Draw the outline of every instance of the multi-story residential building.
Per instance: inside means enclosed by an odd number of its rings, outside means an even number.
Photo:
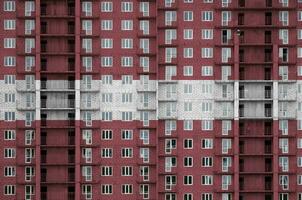
[[[143,200],[302,200],[302,0],[2,0],[0,4],[0,89],[0,200],[115,200],[120,199]]]

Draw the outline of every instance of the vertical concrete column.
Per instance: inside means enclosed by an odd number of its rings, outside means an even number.
[[[35,52],[36,50],[35,65],[35,96],[36,105],[35,112],[35,140],[36,144],[35,147],[36,154],[35,162],[35,183],[36,181],[35,190],[35,198],[36,200],[40,200],[41,182],[40,178],[41,176],[41,172],[40,168],[41,159],[40,154],[41,156],[40,139],[41,127],[40,114],[41,116],[40,109],[40,77],[41,79],[40,72],[40,53],[41,49],[40,44],[40,0],[36,0],[35,9],[36,14],[35,17],[35,30],[36,34],[35,37]]]
[[[278,65],[279,56],[278,51],[278,45],[274,44],[276,45],[273,45],[273,77],[272,75],[273,83],[273,199],[279,199],[278,194],[279,180],[278,173],[279,163],[278,159],[279,145],[279,131],[278,110],[278,82],[279,78]]]
[[[233,146],[234,148],[234,200],[239,200],[239,38],[236,31],[233,33],[234,41],[234,54],[233,52],[234,58],[234,66],[233,70],[234,78],[234,142]]]
[[[80,182],[81,176],[80,161],[81,157],[80,138],[81,133],[80,130],[80,68],[81,64],[80,60],[81,40],[80,36],[81,30],[81,24],[80,20],[81,10],[81,1],[75,1],[75,110],[75,163],[75,200],[80,200],[81,194],[81,187]]]

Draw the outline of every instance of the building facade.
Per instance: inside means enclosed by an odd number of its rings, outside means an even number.
[[[0,133],[0,200],[111,200],[121,199],[144,200],[302,200],[302,0],[297,0],[3,0],[0,4]]]

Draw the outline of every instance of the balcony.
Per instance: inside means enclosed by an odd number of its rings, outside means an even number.
[[[156,92],[156,90],[157,90],[155,81],[149,81],[149,83],[148,84],[144,84],[138,83],[136,87],[138,92]]]
[[[62,110],[69,109],[74,109],[75,107],[75,100],[73,99],[57,99],[53,100],[41,99],[41,109],[47,110],[51,110],[64,109]]]
[[[35,107],[35,101],[30,102],[26,102],[25,99],[20,101],[17,100],[16,102],[16,106],[18,110],[33,110],[37,109]]]
[[[45,81],[41,80],[41,90],[49,91],[53,91],[57,92],[61,91],[64,92],[70,90],[74,90],[75,88],[75,81],[63,81],[59,80],[51,81]]]
[[[251,102],[245,102],[245,104],[240,104],[239,107],[239,117],[243,119],[262,119],[271,118],[272,116],[272,111],[271,104],[265,104],[258,102],[255,103]]]

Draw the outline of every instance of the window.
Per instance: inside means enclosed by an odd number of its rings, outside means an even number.
[[[133,176],[133,168],[130,166],[122,166],[121,169],[121,176]]]
[[[282,24],[284,26],[288,26],[289,24],[289,12],[287,11],[279,11],[279,20]]]
[[[121,11],[124,12],[133,12],[133,3],[131,2],[121,2]]]
[[[183,71],[184,76],[193,76],[193,66],[184,66]]]
[[[193,149],[193,139],[184,139],[183,144],[183,148],[186,149]]]
[[[91,145],[92,143],[92,130],[83,130],[82,133],[82,139],[84,140],[86,145]]]
[[[92,39],[89,39],[86,38],[82,39],[82,48],[85,49],[85,53],[92,53]]]
[[[14,148],[5,148],[4,151],[4,158],[15,158],[16,154],[16,149]]]
[[[232,158],[230,157],[222,157],[222,164],[221,162],[222,168],[222,172],[228,172],[229,169],[232,165]]]
[[[141,13],[142,11],[143,15],[144,16],[149,16],[149,2],[140,2],[140,9],[139,9]]]
[[[92,186],[90,185],[85,185],[87,184],[83,185],[82,186],[82,193],[85,197],[85,199],[92,199]]]
[[[132,84],[133,76],[131,75],[123,75],[121,76],[122,82],[123,85],[129,84]]]
[[[279,32],[279,38],[282,42],[282,44],[288,44],[289,38],[289,31],[286,29],[280,29]]]
[[[82,166],[82,176],[83,176],[85,181],[92,181],[92,166]]]
[[[12,56],[4,56],[4,66],[8,67],[12,67],[16,66],[16,57]]]
[[[102,166],[101,169],[101,175],[104,176],[112,176],[113,174],[113,167],[109,166]]]
[[[101,30],[107,30],[105,31],[109,30],[112,30],[113,28],[113,20],[101,20]]]
[[[15,84],[15,75],[4,75],[4,83],[7,84]]]
[[[133,65],[133,57],[123,57],[125,56],[121,57],[121,66],[124,67],[132,67]]]
[[[82,10],[85,14],[85,16],[92,16],[92,2],[82,2]]]
[[[16,26],[16,21],[14,20],[4,20],[4,30],[15,30]]]
[[[193,167],[193,157],[184,157],[184,167]]]
[[[149,130],[140,130],[140,140],[141,140],[144,142],[142,143],[146,145],[149,144]]]
[[[30,35],[35,28],[35,20],[25,20],[25,33],[26,35]]]
[[[101,157],[104,158],[112,158],[113,154],[113,149],[111,148],[102,148],[101,151]]]
[[[193,58],[193,48],[184,48],[184,58]]]
[[[204,167],[212,167],[213,165],[213,158],[211,157],[202,157],[201,160],[201,166]]]
[[[121,41],[121,48],[124,49],[132,49],[133,47],[133,39],[129,38],[122,38]]]
[[[15,195],[16,191],[16,186],[14,185],[4,185],[4,195]]]
[[[104,48],[108,49],[113,48],[113,39],[109,38],[102,38],[101,41],[101,48]]]
[[[122,120],[123,121],[132,121],[133,119],[133,113],[131,112],[122,112],[121,114],[122,118],[121,116]]]
[[[202,102],[201,106],[202,112],[212,112],[212,102]],[[207,123],[211,123],[209,122],[204,122]]]
[[[101,95],[102,99],[101,97],[102,103],[112,103],[112,100],[113,96],[112,98],[113,94],[111,93],[104,93]]]
[[[222,19],[220,20],[222,20],[221,23],[222,26],[228,26],[230,21],[231,21],[231,11],[222,11],[221,14]]]
[[[232,140],[230,139],[222,139],[222,143],[221,144],[222,148],[222,152],[223,154],[227,154],[230,149],[231,149],[232,145]]]
[[[121,190],[122,194],[132,194],[133,192],[133,186],[130,184],[122,184],[122,186]]]
[[[15,121],[15,112],[4,112],[4,120],[7,121]]]
[[[121,20],[121,30],[133,30],[133,20]]]
[[[143,32],[141,33],[144,35],[149,35],[150,29],[150,24],[148,20],[140,20],[139,23],[139,30]]]
[[[213,200],[213,194],[211,193],[202,193],[201,198],[201,200]],[[231,199],[222,198],[222,200],[229,200]]]
[[[104,121],[112,121],[112,112],[110,111],[105,111],[101,113],[101,119]]]
[[[131,148],[122,148],[121,151],[121,157],[124,158],[132,158],[133,156],[133,149]]]
[[[213,38],[213,29],[202,29],[202,39],[207,40],[212,40]]]
[[[212,58],[213,56],[213,48],[203,48],[201,49],[202,55],[201,54],[202,58]]]
[[[32,179],[33,176],[34,178],[35,172],[34,167],[28,166],[26,167],[25,168],[25,181],[31,181]]]
[[[102,56],[101,59],[101,66],[104,67],[112,67],[113,63],[113,57],[107,56]]]
[[[4,176],[7,177],[15,177],[16,175],[16,168],[13,166],[5,166],[4,169]]]
[[[302,138],[297,138],[297,147],[298,149],[302,149]]]
[[[107,195],[112,194],[113,190],[112,192],[113,188],[113,186],[109,184],[102,184],[101,186],[101,190],[102,194]]]
[[[27,53],[32,53],[32,49],[36,48],[35,47],[35,39],[31,38],[25,38],[25,48],[24,52]]]
[[[184,180],[183,184],[186,185],[193,185],[193,176],[191,175],[186,175],[185,177],[184,175],[184,179],[183,182]]]
[[[132,140],[133,138],[133,130],[121,130],[121,139],[124,140]]]
[[[104,140],[112,140],[113,136],[113,134],[112,130],[102,130],[101,133],[101,139]]]
[[[16,39],[14,38],[4,38],[4,48],[15,48],[16,46]]]
[[[213,67],[211,66],[202,66],[201,75],[204,76],[213,76]]]
[[[184,130],[190,131],[188,130],[193,130],[193,120],[184,120]]]
[[[102,84],[107,85],[111,85],[112,83],[113,78],[112,75],[103,75],[101,76]]]
[[[202,14],[202,21],[213,21],[213,11],[203,11]]]
[[[112,12],[113,10],[113,3],[111,2],[103,2],[105,1],[101,2],[101,12]]]
[[[300,40],[302,39],[302,29],[297,29],[297,39]]]
[[[301,21],[302,21],[302,11],[298,11],[297,15],[298,17],[297,16],[298,19],[296,20]]]
[[[193,21],[193,11],[184,11],[183,14],[183,20],[186,21]]]
[[[186,40],[192,40],[193,38],[193,29],[184,29],[183,35],[184,33],[183,38]]]
[[[209,175],[202,175],[201,178],[201,184],[204,185],[212,185],[213,183],[213,176]]]
[[[15,1],[5,1],[3,2],[4,4],[3,10],[8,12],[12,12],[15,11]]]
[[[193,88],[192,84],[184,84],[184,93],[187,94],[192,94],[193,89],[192,86]]]
[[[122,93],[122,103],[132,103],[132,93]]]
[[[213,147],[213,139],[202,139],[201,142],[201,148],[204,149],[212,149]]]
[[[4,140],[15,140],[16,138],[16,134],[15,130],[5,130],[4,133]]]
[[[213,120],[202,120],[202,130],[213,130]]]
[[[297,167],[302,167],[302,157],[297,157]]]

